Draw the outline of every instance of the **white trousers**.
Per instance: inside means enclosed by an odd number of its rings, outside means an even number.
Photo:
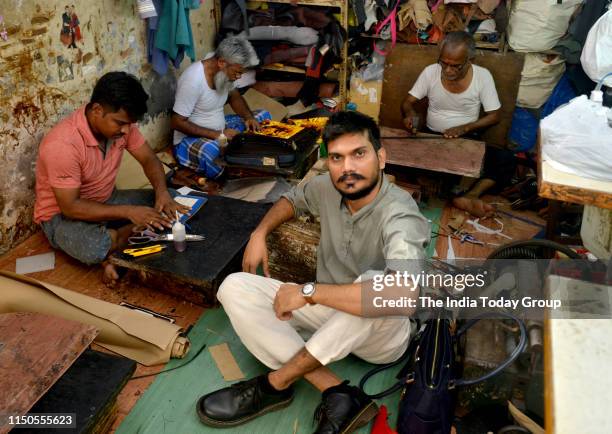
[[[273,307],[273,302],[277,291],[283,282],[277,280],[243,272],[232,274],[226,278],[220,287],[217,296],[242,342],[255,357],[271,369],[278,369],[286,363],[297,353],[304,348],[324,366],[330,363],[344,358],[351,353],[369,362],[379,364],[395,361],[404,353],[408,345],[412,326],[408,318],[389,317],[385,318],[365,318],[342,312],[323,305],[307,305],[293,312],[292,320],[282,321],[276,317]],[[306,342],[298,331],[313,333]]]

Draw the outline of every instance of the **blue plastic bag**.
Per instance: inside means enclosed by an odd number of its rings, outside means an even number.
[[[555,87],[551,95],[544,105],[541,107],[540,118],[536,118],[532,112],[522,107],[516,107],[513,116],[511,125],[508,136],[509,148],[516,152],[522,152],[531,150],[536,145],[537,133],[540,119],[547,116],[560,106],[567,103],[576,96],[575,92],[566,74],[564,74]]]

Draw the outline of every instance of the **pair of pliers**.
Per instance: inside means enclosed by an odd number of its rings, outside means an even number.
[[[484,245],[484,242],[478,240],[470,234],[468,233],[463,233],[465,234],[461,235],[460,241],[461,243],[466,242],[473,244],[480,245]]]

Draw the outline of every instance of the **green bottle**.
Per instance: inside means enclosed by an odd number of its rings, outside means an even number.
[[[328,155],[327,148],[325,142],[322,140],[320,140],[319,145],[319,158],[326,158]]]

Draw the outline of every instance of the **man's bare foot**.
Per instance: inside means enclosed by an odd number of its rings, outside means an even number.
[[[108,261],[104,261],[102,264],[103,269],[103,273],[102,280],[104,284],[110,287],[114,286],[119,278],[119,275],[115,266]]]
[[[472,215],[480,218],[492,215],[496,211],[495,207],[485,202],[480,199],[464,197],[458,197],[453,200],[453,205],[458,208],[462,210],[466,211]]]

